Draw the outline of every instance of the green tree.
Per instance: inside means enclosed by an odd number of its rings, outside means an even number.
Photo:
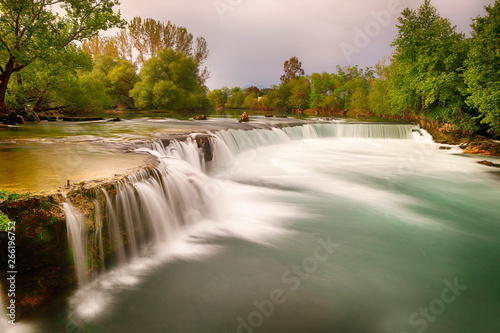
[[[101,30],[106,30],[111,27],[122,26],[123,22],[118,14],[113,11],[113,7],[118,4],[118,0],[46,0],[42,1],[30,0],[6,0],[0,2],[0,114],[9,112],[5,99],[9,82],[13,74],[22,70],[37,60],[49,63],[57,53],[62,51],[73,41],[93,37]],[[56,13],[53,9],[53,5],[59,5],[62,13]]]
[[[239,108],[243,107],[243,105],[245,98],[245,94],[241,89],[240,87],[235,87],[231,89],[231,93],[226,104],[227,109],[228,108]]]
[[[398,33],[392,45],[396,47],[394,58],[396,69],[391,80],[392,97],[393,107],[403,112],[409,112],[418,113],[422,111],[429,116],[438,120],[467,124],[470,118],[463,112],[468,110],[463,93],[465,89],[463,77],[463,64],[467,54],[467,42],[464,35],[456,32],[456,27],[451,25],[449,20],[440,16],[435,7],[431,6],[430,0],[426,0],[418,10],[405,9],[398,19]]]
[[[116,58],[106,55],[98,55],[94,57],[94,67],[91,74],[101,81],[106,88],[106,93],[111,97],[113,106],[133,108],[134,104],[132,99],[129,95],[129,92],[133,89],[134,85],[139,81],[139,77],[136,74],[135,66],[129,61]]]
[[[206,104],[204,100],[206,99],[205,89],[199,82],[196,62],[181,52],[176,52],[171,49],[163,49],[158,52],[157,56],[150,58],[145,62],[140,74],[141,80],[135,84],[133,89],[130,92],[130,96],[134,98],[137,107],[145,109],[191,110],[200,109]]]
[[[293,79],[287,83],[290,87],[290,96],[288,100],[288,104],[292,109],[297,110],[304,110],[308,108],[310,102],[311,88],[309,79],[302,77],[298,77]]]
[[[220,88],[222,89],[215,89],[211,91],[207,94],[207,97],[211,104],[214,108],[220,108],[225,109],[226,104],[229,98],[231,92],[230,92],[229,88],[225,87]]]
[[[394,68],[394,64],[389,58],[385,58],[375,65],[375,76],[371,77],[369,80],[370,89],[368,97],[368,102],[369,110],[378,115],[388,115],[392,114],[391,103],[390,78]]]
[[[476,18],[472,24],[473,32],[470,49],[467,61],[467,69],[465,74],[465,78],[470,96],[466,102],[472,106],[478,109],[481,118],[481,122],[489,126],[489,131],[495,135],[500,136],[500,1],[497,0],[493,6],[486,7],[487,14],[483,17]]]
[[[36,60],[22,71],[14,73],[8,87],[9,92],[6,96],[6,104],[9,109],[20,111],[27,107],[37,112],[50,110],[64,105],[57,103],[55,92],[61,85],[66,86],[76,78],[79,72],[89,72],[92,68],[92,60],[90,56],[82,51],[74,45],[70,45],[59,53],[54,55],[51,62],[44,62],[40,60]]]

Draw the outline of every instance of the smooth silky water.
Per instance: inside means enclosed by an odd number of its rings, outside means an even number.
[[[118,196],[108,202],[107,213],[111,224],[124,231],[129,223],[139,223],[153,231],[150,236],[137,234],[130,241],[137,250],[96,276],[87,279],[70,299],[59,302],[30,323],[31,332],[302,332],[379,333],[428,332],[499,332],[500,277],[500,177],[493,169],[477,164],[479,157],[460,156],[459,149],[441,150],[423,130],[420,135],[414,125],[366,125],[324,124],[280,129],[248,131],[231,130],[214,133],[212,140],[214,160],[205,165],[192,141],[163,146],[160,142],[143,145],[137,149],[157,156],[162,162],[155,175],[138,174],[121,185]],[[67,202],[69,222],[74,223],[79,219]],[[112,217],[124,216],[122,222]]]

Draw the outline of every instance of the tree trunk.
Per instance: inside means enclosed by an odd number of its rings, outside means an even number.
[[[4,69],[0,74],[0,114],[8,114],[11,112],[8,108],[5,103],[5,98],[9,81],[14,71],[14,62],[10,58]]]

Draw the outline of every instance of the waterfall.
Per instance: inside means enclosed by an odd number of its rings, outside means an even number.
[[[87,261],[87,243],[85,223],[84,217],[75,209],[71,203],[65,202],[63,206],[66,217],[67,230],[69,242],[72,252],[79,285],[84,285],[87,281],[88,262]]]
[[[368,124],[364,123],[324,123],[322,124],[309,124],[300,126],[266,129],[256,129],[248,131],[236,129],[231,129],[214,133],[212,138],[213,160],[210,164],[210,168],[218,168],[228,165],[234,156],[246,150],[274,144],[281,144],[289,142],[293,140],[299,140],[321,138],[352,138],[385,139],[418,140],[422,135],[419,126],[415,124],[382,124],[372,123]],[[426,140],[430,137],[427,133]]]
[[[258,128],[248,131],[232,129],[209,133],[213,158],[206,166],[203,152],[197,145],[195,134],[182,141],[171,140],[166,144],[160,140],[143,144],[135,150],[148,153],[157,157],[161,164],[155,169],[136,172],[116,185],[116,194],[112,195],[104,189],[100,191],[105,198],[105,213],[94,201],[95,234],[86,235],[84,225],[84,219],[69,202],[63,204],[67,218],[68,232],[80,286],[88,281],[87,270],[87,241],[91,242],[91,248],[98,249],[102,271],[104,271],[104,243],[108,243],[118,266],[122,265],[141,255],[142,249],[172,241],[178,231],[186,226],[195,224],[216,214],[214,200],[217,194],[217,179],[211,178],[206,174],[206,168],[212,170],[229,166],[234,156],[246,150],[298,140],[330,137],[339,138],[401,139],[408,140],[416,139],[422,135],[413,131],[420,129],[416,124],[377,124],[320,123],[300,126],[264,129]],[[103,212],[106,216],[107,228],[103,227]]]

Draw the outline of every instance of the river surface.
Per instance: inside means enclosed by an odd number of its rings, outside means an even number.
[[[500,332],[500,176],[496,170],[476,163],[482,158],[460,155],[460,149],[442,150],[427,135],[411,132],[403,138],[376,138],[365,131],[328,138],[317,127],[294,135],[293,130],[245,134],[238,131],[218,133],[214,161],[205,166],[167,155],[162,149],[152,147],[141,150],[158,156],[171,177],[183,172],[205,197],[203,208],[187,205],[182,209],[190,212],[190,222],[169,233],[168,241],[159,241],[84,285],[68,299],[58,302],[36,319],[10,331],[50,333],[69,332],[239,332],[300,333],[304,332],[375,333],[433,333]],[[390,137],[392,132],[385,130],[379,136]],[[264,139],[274,144],[260,144]]]

